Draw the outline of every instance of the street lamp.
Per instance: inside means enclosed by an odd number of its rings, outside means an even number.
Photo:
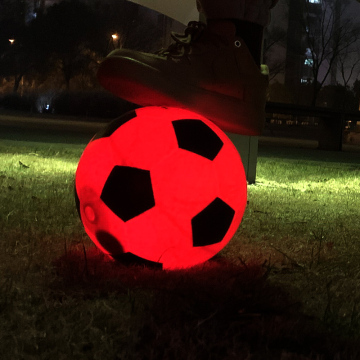
[[[109,49],[113,50],[121,47],[121,44],[122,36],[117,33],[113,33],[111,36],[110,38],[109,36],[108,49]]]
[[[10,44],[12,45],[15,41],[15,39],[11,39],[13,38],[9,39]]]
[[[122,47],[119,45],[121,45],[121,41],[122,39],[120,35],[116,33],[115,33],[111,35],[112,39],[113,47],[114,49]]]

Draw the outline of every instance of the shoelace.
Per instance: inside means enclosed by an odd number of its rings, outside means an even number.
[[[171,44],[167,49],[162,49],[155,53],[158,55],[165,56],[170,56],[174,58],[179,58],[189,53],[191,46],[191,44],[201,37],[201,35],[206,28],[206,24],[199,22],[195,21],[191,21],[186,28],[184,34],[179,34],[171,31],[171,37],[175,42]]]

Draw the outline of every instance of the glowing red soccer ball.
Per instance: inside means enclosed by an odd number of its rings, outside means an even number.
[[[85,149],[79,162],[75,179],[77,202],[81,219],[87,233],[94,243],[105,253],[115,258],[125,254],[132,254],[143,259],[161,264],[164,269],[187,268],[206,261],[220,251],[230,240],[239,226],[246,206],[247,194],[247,185],[243,166],[237,150],[230,140],[216,125],[195,113],[175,108],[155,107],[147,107],[128,113],[112,122],[105,130],[95,136]]]

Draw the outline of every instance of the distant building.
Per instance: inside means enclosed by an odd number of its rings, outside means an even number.
[[[61,0],[26,0],[28,6],[28,10],[25,21],[28,22],[34,19],[40,13],[46,10],[46,8],[60,2]]]
[[[310,49],[307,44],[309,43],[308,38],[310,38],[311,43],[316,45],[319,41],[314,37],[321,32],[321,23],[320,18],[322,10],[321,0],[289,0],[288,24],[289,23],[287,36],[286,57],[285,80],[285,85],[290,89],[296,89],[299,85],[313,82],[314,80],[312,69],[314,62],[313,56],[314,48]],[[311,36],[308,29],[311,28]]]

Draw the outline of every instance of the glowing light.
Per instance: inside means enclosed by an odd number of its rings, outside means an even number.
[[[112,37],[113,40],[116,40],[120,37],[116,34],[113,34]]]
[[[314,63],[313,59],[309,58],[307,58],[306,60],[305,58],[304,65],[306,65],[312,67]]]
[[[161,265],[166,269],[187,268],[203,262],[214,256],[229,242],[239,226],[246,206],[247,186],[244,170],[238,151],[226,135],[210,121],[192,112],[180,109],[160,107],[146,107],[126,114],[113,122],[103,131],[95,136],[85,149],[78,164],[75,181],[78,210],[86,232],[95,244],[104,252],[115,258],[130,254]]]
[[[12,45],[15,41],[15,39],[9,39],[10,44]]]

